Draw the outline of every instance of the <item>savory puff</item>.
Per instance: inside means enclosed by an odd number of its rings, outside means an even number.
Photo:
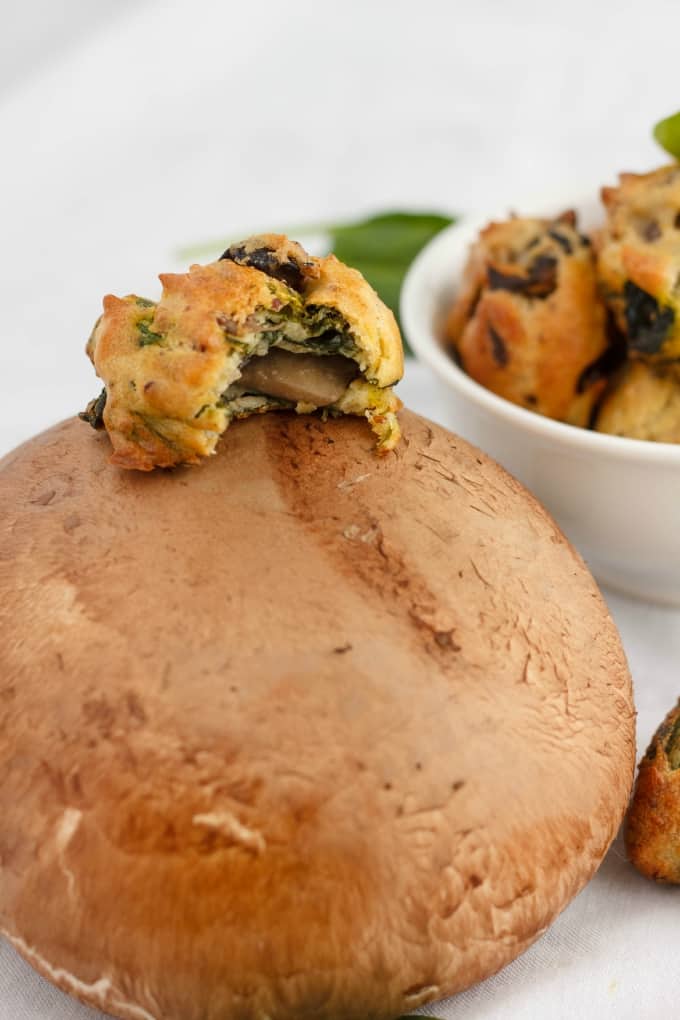
[[[594,427],[597,431],[627,437],[661,442],[680,443],[680,367],[651,365],[635,360],[629,360],[611,381],[596,414]]]
[[[205,266],[195,265],[185,274],[161,274],[163,290],[159,304],[134,296],[104,298],[104,311],[86,347],[106,390],[105,401],[93,402],[85,415],[94,424],[104,423],[114,447],[113,462],[125,467],[144,470],[195,462],[214,452],[218,440],[233,418],[283,407],[305,412],[318,409],[308,402],[284,400],[237,386],[244,366],[276,346],[289,353],[347,358],[354,367],[344,393],[323,409],[330,413],[365,414],[378,437],[380,449],[392,449],[400,436],[395,414],[401,404],[389,388],[404,372],[401,339],[394,317],[359,273],[331,256],[316,259],[282,235],[262,235],[230,247],[220,260]]]
[[[460,292],[446,322],[446,336],[465,371],[476,381],[506,399],[547,416],[576,425],[587,426],[595,402],[605,383],[595,365],[607,348],[604,310],[597,298],[594,258],[587,239],[578,233],[574,213],[568,212],[554,220],[519,218],[490,224],[480,235],[469,256]]]
[[[625,335],[631,355],[661,360],[680,357],[680,305],[676,286],[680,270],[680,166],[673,164],[646,174],[621,173],[619,186],[602,188],[602,197],[607,213],[606,225],[595,235],[595,245],[598,255],[598,269],[603,297],[613,313],[619,328]]]
[[[680,702],[668,714],[654,735],[645,756],[640,763],[636,787],[624,830],[627,853],[637,869],[646,876],[663,882],[680,883]]]
[[[284,307],[288,299],[285,286],[257,271],[222,260],[210,266],[192,266],[187,274],[162,274],[163,294],[158,305],[132,295],[121,299],[109,294],[103,300],[103,311],[86,348],[107,391],[103,420],[114,449],[113,463],[142,470],[195,461],[213,452],[219,437],[230,421],[226,407],[220,404],[221,395],[239,374],[240,353],[237,340],[255,309]]]

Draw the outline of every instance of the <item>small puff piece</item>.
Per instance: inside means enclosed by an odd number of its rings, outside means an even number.
[[[479,383],[516,404],[561,421],[586,426],[604,383],[600,373],[587,370],[595,365],[607,349],[604,310],[596,299],[595,263],[588,240],[578,233],[574,212],[568,212],[553,220],[518,218],[489,224],[473,247],[464,274],[461,290],[446,323],[446,337],[466,372]]]
[[[680,884],[680,700],[666,717],[654,735],[646,754],[640,763],[635,791],[625,826],[625,842],[628,855],[637,870],[647,877],[666,883]]]
[[[677,282],[680,271],[680,166],[672,164],[646,174],[625,173],[620,175],[619,187],[603,187],[601,196],[607,211],[607,224],[594,237],[598,258],[598,271],[602,295],[615,318],[618,327],[626,338],[630,355],[661,361],[680,357],[680,327]]]
[[[360,274],[331,256],[316,258],[282,235],[261,235],[230,247],[216,263],[193,266],[184,274],[162,274],[163,294],[158,304],[133,295],[121,299],[110,295],[104,299],[104,311],[88,341],[87,352],[105,386],[105,404],[95,416],[92,404],[82,417],[96,426],[103,423],[114,447],[112,461],[122,467],[141,470],[196,463],[214,452],[219,438],[233,419],[284,407],[306,413],[319,409],[329,415],[356,414],[368,418],[382,452],[395,448],[400,436],[396,413],[401,405],[390,387],[401,378],[404,366],[401,339],[395,318]],[[286,400],[238,385],[245,364],[266,355],[271,345],[293,354],[343,356],[357,368],[341,397],[330,404]]]

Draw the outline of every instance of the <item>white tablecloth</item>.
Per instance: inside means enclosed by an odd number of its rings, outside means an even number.
[[[0,452],[82,406],[98,389],[82,348],[105,292],[155,294],[157,270],[179,268],[178,247],[193,241],[392,207],[483,208],[572,185],[576,194],[612,178],[618,169],[648,169],[663,159],[648,135],[653,120],[680,105],[677,69],[680,5],[670,2],[573,2],[560,8],[528,0],[459,2],[368,0],[242,4],[209,1],[116,3],[63,0],[59,25],[49,0],[12,11],[0,50],[6,73],[0,76],[1,229]],[[426,1012],[463,1020],[594,1017],[620,1020],[677,1015],[680,984],[677,962],[680,891],[655,887],[635,874],[615,844],[595,879],[534,947],[493,979]],[[636,687],[640,749],[679,692],[680,614],[606,594],[629,656]],[[98,1015],[52,989],[3,944],[0,948],[0,1020],[70,1020]],[[400,393],[417,410],[445,422],[447,410],[432,396],[426,369],[412,365]]]

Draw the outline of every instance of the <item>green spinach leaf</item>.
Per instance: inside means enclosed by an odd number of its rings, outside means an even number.
[[[149,323],[145,320],[138,320],[137,327],[140,335],[139,344],[141,347],[159,343],[164,339],[163,335],[152,331],[150,328]]]

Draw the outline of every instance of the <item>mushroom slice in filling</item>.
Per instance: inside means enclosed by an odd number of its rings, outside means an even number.
[[[318,407],[328,406],[340,399],[350,383],[360,373],[357,364],[350,358],[340,355],[321,356],[313,354],[295,354],[285,350],[273,348],[261,357],[256,356],[242,367],[240,379],[231,387],[237,395],[254,392],[296,403],[308,404]],[[241,388],[241,394],[236,393]]]

